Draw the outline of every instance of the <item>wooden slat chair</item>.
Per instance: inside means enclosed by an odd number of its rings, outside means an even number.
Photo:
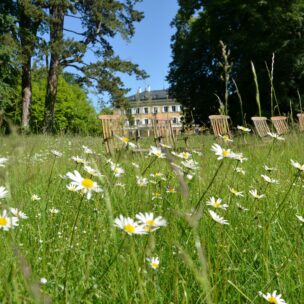
[[[230,119],[230,117],[225,115],[210,115],[209,118],[213,131],[214,135],[217,137],[227,135],[231,138],[231,134],[229,126],[228,119]]]
[[[102,125],[102,129],[103,141],[105,145],[106,149],[106,153],[111,154],[115,149],[119,149],[122,145],[118,138],[115,136],[125,136],[124,131],[122,127],[122,123],[121,116],[119,115],[99,115],[98,117],[101,121]]]
[[[299,129],[300,131],[304,131],[304,113],[299,113],[297,114],[299,125]]]
[[[267,134],[271,132],[270,131],[269,127],[267,123],[267,118],[265,117],[253,117],[251,118],[252,120],[256,131],[259,136],[259,137],[263,138],[267,136],[269,135]]]
[[[271,117],[271,120],[278,135],[282,135],[288,133],[289,129],[287,121],[287,117],[283,116],[277,116],[275,117]]]
[[[175,138],[172,127],[171,120],[167,119],[152,119],[152,123],[153,129],[154,139],[156,144],[159,145],[160,143],[172,146],[176,145],[175,144]]]

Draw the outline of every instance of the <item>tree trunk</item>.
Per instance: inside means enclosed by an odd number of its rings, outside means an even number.
[[[27,58],[27,62],[22,65],[22,122],[21,124],[23,129],[27,129],[29,128],[30,118],[30,109],[32,98],[31,77],[31,57]]]
[[[57,93],[58,80],[60,65],[60,53],[62,45],[63,37],[63,28],[64,20],[65,6],[56,4],[50,8],[50,15],[52,19],[50,29],[50,44],[51,50],[50,54],[51,56],[48,75],[45,102],[44,124],[43,131],[46,133],[54,133],[55,113],[55,108]]]

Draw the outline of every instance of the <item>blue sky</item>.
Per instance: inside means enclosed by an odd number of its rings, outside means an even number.
[[[175,30],[169,26],[176,13],[178,8],[177,0],[143,0],[142,3],[137,4],[136,8],[144,12],[145,17],[140,23],[136,23],[136,32],[130,42],[123,41],[118,35],[112,42],[114,50],[122,59],[130,60],[138,65],[148,73],[150,77],[144,81],[139,81],[133,76],[121,75],[126,87],[131,89],[130,94],[134,94],[140,86],[143,89],[149,85],[152,89],[160,89],[167,88],[168,84],[165,79],[168,71],[168,66],[171,60],[170,39]],[[98,108],[97,103],[98,98],[90,93],[90,97],[93,101],[95,107]],[[68,20],[68,28],[72,25],[74,30],[78,30],[76,24],[73,24],[73,20]],[[108,99],[105,95],[103,98]]]

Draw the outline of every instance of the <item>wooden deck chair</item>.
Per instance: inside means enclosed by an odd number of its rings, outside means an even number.
[[[304,131],[304,113],[299,113],[297,114],[299,125],[299,129],[300,131]]]
[[[172,146],[176,145],[175,144],[175,138],[172,127],[171,122],[171,120],[165,119],[152,119],[152,123],[153,129],[154,139],[157,145],[160,143]]]
[[[231,138],[231,134],[229,126],[228,119],[230,119],[230,117],[225,115],[210,115],[209,118],[213,131],[214,135],[217,137],[225,135],[227,135]]]
[[[288,133],[289,129],[287,122],[287,117],[283,116],[277,116],[275,117],[271,117],[271,120],[278,135],[282,135]]]
[[[121,136],[121,137],[125,136],[123,127],[122,126],[122,117],[119,115],[99,115],[98,117],[101,121],[102,125],[102,129],[103,141],[105,145],[106,149],[106,153],[112,154],[111,153],[116,149],[121,148],[121,141],[115,136]]]
[[[268,136],[268,133],[270,133],[270,131],[269,127],[267,123],[267,118],[265,117],[253,117],[250,119],[252,119],[255,129],[258,135],[262,138]]]

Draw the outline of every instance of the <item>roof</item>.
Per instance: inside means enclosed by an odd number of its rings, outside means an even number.
[[[155,90],[149,91],[151,92],[144,90],[146,91],[132,95],[126,98],[130,101],[136,101],[141,100],[139,101],[152,100],[164,100],[173,99],[168,96],[168,90]]]

